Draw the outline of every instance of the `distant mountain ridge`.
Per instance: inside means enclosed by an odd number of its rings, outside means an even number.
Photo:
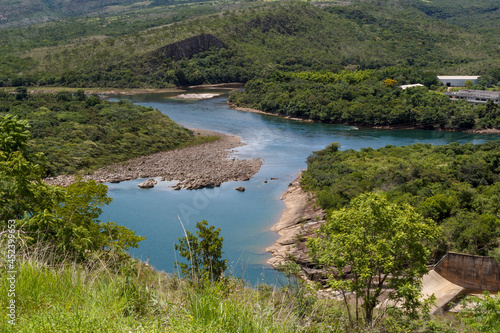
[[[317,2],[230,2],[219,8],[211,3],[149,8],[133,14],[82,18],[5,30],[0,56],[0,86],[47,85],[100,87],[150,87],[163,88],[175,85],[233,82],[245,82],[256,77],[266,77],[275,71],[291,72],[304,71],[331,71],[387,68],[393,66],[410,67],[442,74],[484,75],[491,68],[500,67],[500,33],[496,33],[500,17],[489,15],[490,23],[486,30],[480,22],[470,27],[463,27],[437,17],[437,10],[450,13],[449,19],[459,17],[456,8],[468,8],[468,13],[481,15],[496,13],[495,6],[491,0],[437,0],[427,3],[420,0],[355,0],[350,3]],[[157,58],[158,50],[164,49],[164,53],[179,42],[204,34],[217,37],[227,47],[203,48],[186,56],[177,55]],[[103,0],[103,4],[111,4],[111,0]],[[142,2],[147,7],[154,3]]]
[[[147,5],[152,1],[128,0],[19,0],[15,1],[9,0],[0,0],[0,27],[5,26],[20,26],[49,21],[51,20],[89,15],[105,14],[108,7],[113,6],[121,6],[124,8],[114,8],[117,10],[126,10],[128,5],[138,7]]]

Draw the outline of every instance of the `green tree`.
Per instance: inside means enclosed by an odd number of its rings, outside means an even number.
[[[417,316],[417,310],[421,305],[420,298],[420,277],[428,271],[426,265],[431,252],[425,243],[437,237],[439,229],[432,221],[426,220],[410,206],[406,204],[398,205],[389,203],[382,194],[368,193],[353,199],[349,208],[344,208],[330,213],[325,224],[317,233],[318,237],[308,239],[308,245],[314,260],[330,272],[329,284],[333,289],[341,292],[344,298],[351,324],[355,324],[349,305],[348,294],[353,293],[355,297],[355,319],[357,323],[362,310],[367,325],[373,321],[375,308],[379,303],[379,297],[384,290],[392,304],[400,305],[405,312],[412,317]]]
[[[73,184],[64,189],[54,186],[49,186],[43,182],[44,168],[35,161],[44,159],[42,155],[30,153],[28,147],[29,134],[27,122],[18,120],[13,116],[0,117],[0,218],[0,230],[5,228],[7,221],[12,219],[16,220],[16,227],[24,241],[29,245],[40,241],[53,246],[62,253],[74,255],[78,259],[85,259],[89,254],[112,251],[116,253],[123,254],[130,246],[137,247],[139,242],[144,239],[125,227],[119,226],[112,222],[102,223],[98,219],[102,212],[101,207],[110,203],[112,199],[107,196],[107,186],[93,182],[83,182],[80,178]]]
[[[84,259],[89,252],[104,251],[112,251],[120,254],[132,247],[138,247],[138,243],[146,238],[135,235],[135,232],[125,227],[117,225],[113,222],[102,223],[99,218],[102,213],[101,207],[109,204],[112,200],[107,194],[107,186],[93,181],[84,182],[80,177],[74,183],[62,190],[64,194],[59,204],[54,208],[53,217],[50,226],[43,226],[47,229],[45,234],[50,233],[53,238],[49,240],[66,253],[72,253],[77,258]],[[39,223],[40,219],[34,219],[37,230],[44,229]]]
[[[464,88],[469,89],[471,89],[472,88],[474,84],[473,81],[469,80],[466,80],[464,83]]]
[[[23,100],[27,98],[28,96],[27,88],[23,86],[20,86],[15,89],[16,95],[16,99],[19,100]]]
[[[224,238],[219,236],[220,232],[220,228],[215,229],[215,226],[208,226],[208,222],[204,220],[196,224],[196,236],[187,230],[185,238],[179,238],[179,244],[175,244],[175,250],[179,251],[180,255],[186,259],[189,263],[175,262],[176,266],[181,268],[181,272],[184,276],[191,277],[193,280],[198,278],[202,280],[206,279],[215,280],[219,279],[224,271],[227,269],[227,260],[222,259],[222,250]]]
[[[49,207],[53,207],[57,199],[59,192],[57,188],[47,186],[42,180],[42,176],[45,171],[41,165],[32,161],[39,160],[43,157],[39,154],[32,154],[28,152],[28,141],[30,137],[29,127],[27,121],[23,121],[9,115],[0,118],[0,218],[1,216],[0,226],[5,226],[7,220],[12,219],[22,219],[26,215],[34,216],[38,212],[46,210],[50,211]]]
[[[500,297],[497,295],[491,295],[489,292],[485,291],[483,297],[477,296],[468,296],[464,301],[464,309],[460,315],[468,326],[480,332],[500,332]]]

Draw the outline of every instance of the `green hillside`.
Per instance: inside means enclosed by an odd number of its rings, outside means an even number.
[[[313,153],[308,159],[308,167],[303,176],[302,180],[304,187],[317,195],[319,205],[325,209],[336,210],[349,206],[352,200],[360,194],[368,192],[383,192],[392,203],[409,203],[423,216],[432,220],[442,227],[443,232],[440,240],[434,244],[434,259],[438,260],[448,251],[481,255],[489,255],[496,256],[498,251],[497,241],[500,236],[499,203],[498,189],[500,185],[498,140],[478,145],[453,143],[448,145],[438,146],[419,144],[402,147],[387,146],[379,149],[364,148],[359,151],[352,150],[338,151],[339,145],[335,143],[323,150]]]
[[[212,228],[195,234],[188,231],[175,247],[187,262],[180,266],[183,277],[168,275],[130,257],[126,251],[145,239],[127,228],[110,221],[101,222],[102,208],[111,202],[106,185],[78,180],[65,188],[44,184],[44,176],[85,171],[138,156],[215,138],[194,138],[192,132],[178,125],[158,111],[126,102],[110,102],[76,89],[50,94],[27,94],[27,86],[154,88],[237,81],[246,83],[245,91],[231,93],[230,102],[282,115],[332,122],[399,127],[415,126],[451,130],[500,128],[500,108],[491,103],[475,107],[465,102],[451,103],[436,79],[436,74],[482,75],[476,89],[498,89],[500,78],[500,18],[497,0],[434,0],[270,1],[98,0],[0,0],[0,86],[9,88],[0,91],[0,249],[0,332],[457,332],[500,332],[500,297],[487,295],[473,299],[460,315],[428,315],[429,305],[418,299],[420,275],[425,273],[431,249],[434,260],[450,250],[498,257],[500,185],[498,141],[481,144],[422,145],[341,151],[336,143],[310,155],[302,186],[316,195],[318,205],[328,211],[326,228],[343,216],[356,222],[374,219],[360,207],[372,201],[382,222],[404,222],[399,229],[385,223],[372,234],[363,228],[347,228],[365,233],[365,239],[378,239],[376,248],[361,239],[352,239],[371,250],[362,252],[362,262],[373,262],[383,270],[393,270],[393,262],[382,254],[389,252],[402,257],[400,264],[415,272],[390,274],[386,291],[398,291],[393,300],[376,308],[377,300],[369,298],[372,278],[382,288],[385,280],[338,259],[335,274],[361,274],[364,279],[330,279],[331,293],[296,278],[301,268],[290,262],[280,268],[290,281],[281,286],[249,286],[228,271],[214,279],[212,263],[222,261],[222,240]],[[412,223],[431,230],[414,252],[401,251],[408,236],[416,240],[424,229],[405,229]],[[427,87],[401,90],[396,85],[419,82]],[[360,290],[348,287],[353,280],[362,281]],[[369,302],[358,303],[357,296],[366,293]],[[393,233],[401,243],[386,243]],[[391,280],[405,282],[395,290]],[[328,233],[314,239],[328,242]],[[329,249],[345,248],[332,241]],[[332,258],[330,250],[320,260]]]
[[[457,26],[438,17],[429,16],[417,6],[408,6],[406,2],[381,1],[354,2],[350,5],[295,3],[243,3],[218,7],[210,3],[190,6],[176,6],[169,15],[155,20],[146,15],[137,20],[131,17],[93,20],[87,19],[14,29],[4,30],[5,37],[1,67],[3,75],[0,80],[5,85],[48,85],[131,87],[162,87],[174,85],[213,83],[236,81],[245,82],[252,78],[264,76],[274,71],[365,69],[393,66],[417,67],[449,74],[484,74],[490,67],[499,66],[499,35],[474,29]],[[221,50],[205,52],[177,62],[167,58],[151,61],[147,54],[166,45],[202,33],[210,33],[221,39],[228,46]]]
[[[10,94],[0,91],[0,116],[9,115],[29,122],[31,134],[30,148],[34,153],[44,153],[43,163],[46,168],[45,176],[53,176],[61,174],[73,174],[81,170],[89,171],[106,165],[127,160],[136,157],[212,140],[211,137],[195,137],[191,131],[177,124],[157,110],[140,106],[125,102],[111,102],[101,99],[96,95],[88,97],[80,90],[74,94],[64,91],[54,94],[27,94],[22,89],[16,94]]]
[[[427,15],[434,18],[441,19],[453,24],[477,31],[484,32],[497,32],[500,27],[500,22],[499,18],[500,12],[500,3],[495,0],[481,0],[467,1],[445,0],[434,0],[430,1],[414,0],[409,3]]]
[[[85,0],[81,1],[65,0],[0,0],[0,15],[3,17],[0,21],[0,28],[4,27],[21,26],[70,17],[103,15],[112,13],[123,12],[127,12],[150,6],[153,1],[127,0]]]

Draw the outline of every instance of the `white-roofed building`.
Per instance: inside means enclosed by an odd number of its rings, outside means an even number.
[[[444,85],[448,87],[462,87],[466,84],[464,83],[469,80],[473,82],[473,84],[477,84],[477,80],[480,76],[438,76],[439,81],[443,83],[443,85]]]
[[[404,90],[408,88],[417,87],[424,87],[424,85],[422,84],[410,84],[406,85],[402,85],[398,87]]]

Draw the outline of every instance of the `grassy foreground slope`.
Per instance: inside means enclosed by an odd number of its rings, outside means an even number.
[[[61,37],[59,26],[36,26],[5,31],[5,56],[2,60],[4,77],[0,79],[4,85],[46,85],[136,87],[147,86],[160,87],[179,85],[238,81],[245,82],[251,78],[265,76],[275,70],[291,71],[306,70],[328,70],[380,68],[391,66],[417,67],[446,73],[483,74],[489,67],[498,66],[498,34],[463,28],[427,14],[403,1],[357,1],[345,6],[328,3],[321,7],[306,3],[239,4],[231,7],[191,7],[182,10],[193,10],[193,15],[179,23],[147,29],[139,24],[133,32],[127,27],[101,21],[96,26],[95,21],[82,21],[75,25],[60,23],[66,33]],[[188,59],[179,60],[151,58],[151,53],[163,46],[202,33],[210,33],[221,39],[227,48],[205,52]],[[205,9],[196,11],[195,8],[206,8],[208,15],[200,16]]]
[[[480,332],[482,328],[499,327],[481,322],[479,315],[468,317],[436,317],[423,320],[413,320],[393,313],[372,327],[349,327],[346,313],[340,301],[332,299],[319,299],[300,288],[290,286],[279,289],[264,285],[252,288],[240,280],[231,277],[199,287],[189,281],[157,271],[142,263],[131,261],[123,263],[118,270],[115,263],[95,260],[82,265],[68,261],[62,262],[53,257],[49,252],[40,249],[29,255],[18,255],[16,287],[16,316],[15,325],[7,324],[4,310],[10,300],[8,296],[10,284],[7,279],[0,279],[0,302],[2,313],[0,332],[142,332],[228,332],[382,332]],[[0,269],[5,269],[6,261],[0,257]]]

